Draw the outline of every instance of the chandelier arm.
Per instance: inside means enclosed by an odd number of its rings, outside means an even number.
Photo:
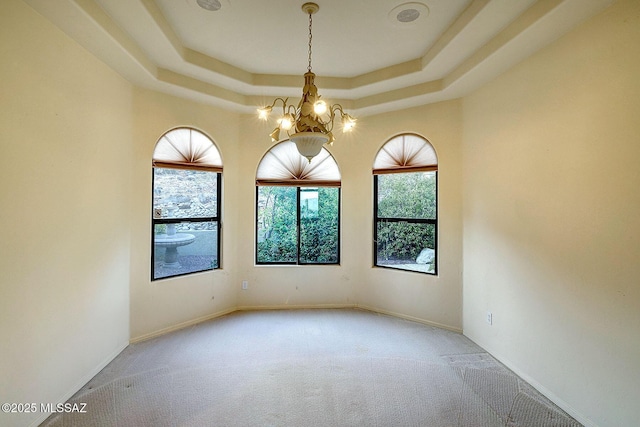
[[[343,107],[339,104],[332,104],[330,108],[331,116],[331,120],[333,120],[335,116],[335,112],[338,111],[340,112],[341,117],[344,117],[346,114],[343,109]]]
[[[278,101],[282,102],[283,106],[283,110],[287,104],[288,98],[284,99],[279,97],[279,98],[274,99],[273,104],[272,102],[271,107],[274,107],[277,103]]]
[[[325,127],[326,128],[328,132],[332,132],[334,125],[334,119],[333,115],[331,115],[326,123],[324,123]]]
[[[283,113],[285,108],[287,104],[288,98],[284,99],[279,97],[279,98],[274,99],[274,100],[271,105],[267,105],[258,109],[261,118],[265,119],[266,120],[267,119],[269,114],[279,101],[282,103]]]

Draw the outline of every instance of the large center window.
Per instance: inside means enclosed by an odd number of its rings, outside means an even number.
[[[338,264],[340,260],[339,242],[340,230],[340,174],[336,163],[332,156],[324,149],[310,162],[299,154],[294,144],[289,141],[284,141],[273,147],[263,158],[258,168],[257,178],[256,227],[256,264]]]

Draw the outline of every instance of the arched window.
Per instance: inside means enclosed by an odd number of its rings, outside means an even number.
[[[373,167],[374,189],[374,262],[375,266],[437,274],[437,174],[438,164],[436,152],[431,144],[423,137],[413,134],[401,134],[386,142],[377,153]]]
[[[294,143],[288,140],[275,144],[264,156],[258,166],[256,177],[257,194],[256,205],[256,264],[338,264],[340,259],[339,249],[340,175],[339,169],[333,157],[324,149],[310,161],[300,155]]]
[[[153,155],[153,205],[152,222],[153,230],[151,279],[153,280],[220,268],[221,196],[222,160],[219,152],[212,140],[200,131],[190,128],[176,128],[165,133],[157,142]]]

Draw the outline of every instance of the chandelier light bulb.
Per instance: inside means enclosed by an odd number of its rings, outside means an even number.
[[[355,126],[355,124],[356,120],[348,114],[344,114],[342,118],[343,133],[344,132],[348,132],[352,130]]]
[[[321,100],[319,100],[315,102],[314,107],[314,111],[317,115],[321,115],[327,112],[327,105],[325,101]]]
[[[273,107],[268,106],[261,108],[259,108],[257,109],[259,118],[263,120],[267,120],[272,108]]]
[[[281,130],[290,130],[292,127],[294,122],[293,117],[289,114],[287,114],[281,118],[279,122]]]

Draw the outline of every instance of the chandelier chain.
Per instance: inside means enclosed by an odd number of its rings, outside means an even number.
[[[309,16],[309,32],[308,53],[308,72],[311,72],[312,68],[311,61],[312,63],[312,14],[310,11]]]

